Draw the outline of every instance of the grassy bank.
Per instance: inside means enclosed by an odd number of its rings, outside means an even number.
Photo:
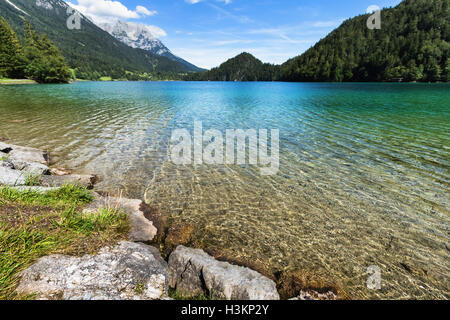
[[[0,187],[0,299],[20,299],[33,297],[20,297],[15,294],[14,290],[18,283],[18,274],[40,257],[52,254],[68,254],[78,256],[95,253],[102,247],[113,244],[120,240],[126,239],[129,227],[126,213],[117,210],[105,208],[100,210],[96,213],[82,214],[82,207],[93,200],[92,194],[86,189],[73,186],[66,186],[57,190],[43,194],[27,191],[17,191],[7,187]]]
[[[25,79],[0,79],[0,85],[10,85],[27,84],[37,84],[37,82],[33,80]]]

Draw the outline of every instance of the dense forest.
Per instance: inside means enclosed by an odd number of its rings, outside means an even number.
[[[24,45],[21,44],[16,34],[3,17],[0,20],[0,78],[6,77],[19,79],[26,78],[34,80],[40,83],[68,83],[71,79],[71,72],[63,57],[57,48],[48,38],[45,34],[39,36],[35,31],[29,22],[25,22]]]
[[[227,61],[217,68],[214,68],[209,71],[201,73],[190,74],[185,77],[186,80],[199,81],[271,81],[277,79],[279,76],[279,67],[271,64],[265,64],[248,53],[243,53]]]
[[[83,16],[81,16],[81,29],[69,29],[66,24],[69,17],[67,4],[61,0],[43,1],[38,5],[36,1],[24,0],[14,0],[14,4],[22,11],[20,11],[4,1],[0,1],[0,13],[8,22],[14,31],[21,37],[24,33],[24,20],[30,21],[37,32],[46,34],[60,50],[71,68],[74,69],[77,78],[84,79],[97,80],[103,77],[110,77],[114,79],[171,79],[181,73],[186,73],[190,71],[188,66],[165,57],[156,55],[148,51],[132,48],[121,42]]]
[[[406,0],[394,8],[382,10],[381,15],[381,29],[370,30],[366,25],[369,15],[364,15],[345,21],[341,26],[302,55],[289,61],[282,65],[282,80],[293,81],[387,81],[397,78],[402,78],[406,81],[450,81],[450,61],[449,57],[450,43],[450,15],[449,0]]]
[[[366,24],[370,15],[362,15],[346,21],[339,27],[303,54],[279,66],[265,64],[248,54],[242,54],[226,62],[219,67],[202,74],[188,75],[185,80],[252,81],[330,81],[334,82],[351,81],[425,81],[429,82],[450,81],[450,15],[449,0],[404,0],[398,7],[381,10],[381,29],[369,29]]]

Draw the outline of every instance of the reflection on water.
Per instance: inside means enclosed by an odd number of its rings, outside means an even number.
[[[448,85],[404,84],[306,84],[260,83],[83,83],[67,85],[0,87],[0,136],[11,137],[11,142],[51,150],[57,165],[97,173],[103,178],[98,189],[111,191],[124,190],[127,195],[144,198],[163,212],[179,220],[193,223],[203,246],[240,260],[252,261],[272,273],[291,268],[325,277],[356,298],[450,298],[449,232],[450,92]],[[280,129],[280,170],[277,176],[263,177],[255,166],[176,166],[169,161],[169,139],[174,128],[193,128],[194,119],[202,121],[204,129]],[[371,265],[380,266],[382,273],[382,289],[377,292],[366,288],[366,268]]]

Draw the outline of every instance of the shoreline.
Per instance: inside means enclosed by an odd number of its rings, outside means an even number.
[[[158,260],[163,262],[158,274],[166,279],[165,283],[159,283],[157,287],[164,287],[157,299],[166,299],[174,297],[180,299],[216,299],[273,300],[284,299],[307,300],[331,300],[347,298],[331,286],[306,284],[301,278],[294,275],[282,275],[281,280],[271,276],[267,277],[256,271],[258,267],[251,268],[251,263],[242,264],[223,257],[218,260],[200,248],[189,248],[193,243],[191,237],[194,226],[170,222],[142,200],[124,198],[120,195],[114,196],[93,190],[97,179],[95,175],[79,175],[67,169],[49,167],[51,154],[38,149],[18,146],[0,142],[0,195],[5,193],[25,198],[31,196],[36,198],[63,189],[70,193],[78,188],[89,189],[90,198],[83,206],[83,214],[95,216],[104,210],[127,213],[130,230],[125,238],[119,235],[116,241],[123,241],[113,248],[114,238],[105,246],[97,247],[101,250],[91,256],[64,256],[60,257],[43,255],[20,273],[18,292],[22,295],[38,293],[42,297],[54,300],[54,294],[46,291],[47,285],[40,284],[35,273],[43,274],[49,272],[46,276],[49,281],[55,281],[55,286],[61,286],[65,298],[73,298],[73,293],[60,284],[66,280],[59,279],[58,272],[52,273],[39,266],[49,259],[53,259],[52,265],[69,261],[71,266],[64,265],[64,269],[71,267],[85,267],[82,261],[96,259],[106,255],[110,257],[113,251],[116,258],[120,260],[130,247],[141,252],[148,252]],[[34,175],[32,181],[15,176],[8,181],[8,175],[20,174],[19,170],[32,170]],[[89,291],[87,283],[80,283],[77,291],[84,292]],[[117,298],[116,288],[111,287],[106,297]],[[190,272],[189,281],[186,280],[186,268],[194,263],[193,268]],[[155,296],[140,295],[135,292],[134,297],[145,299],[155,298]],[[110,273],[118,272],[121,266],[111,267]],[[249,287],[241,284],[250,280],[253,285]],[[215,284],[207,288],[203,287],[205,282]],[[204,279],[207,268],[211,279]],[[7,202],[13,206],[21,203]],[[5,214],[0,211],[0,219]],[[126,295],[118,298],[128,299]]]
[[[75,79],[68,83],[61,83],[64,84],[72,84],[80,82],[106,82],[104,83],[113,82],[179,82],[197,82],[202,83],[209,82],[232,83],[236,82],[243,83],[241,82],[248,83],[321,83],[344,84],[387,84],[385,83],[394,84],[396,83],[401,84],[448,84],[449,82],[438,81],[434,82],[408,81],[394,81],[360,82],[356,81],[352,82],[346,81],[347,82],[310,81],[254,81],[221,81],[199,80],[186,80],[182,79],[174,80],[129,80],[123,79],[97,80]],[[33,80],[27,79],[0,79],[0,85],[32,85],[41,84]]]
[[[36,81],[27,79],[0,79],[0,85],[29,85],[38,84]]]

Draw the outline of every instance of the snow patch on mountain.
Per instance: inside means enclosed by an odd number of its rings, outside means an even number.
[[[159,39],[161,37],[166,36],[165,31],[158,27],[142,24],[117,20],[116,22],[110,23],[98,23],[97,25],[117,39],[130,47],[145,50],[157,55],[166,57],[182,64],[192,71],[198,71],[202,70],[172,53]]]
[[[41,7],[48,10],[52,10],[53,8],[52,4],[51,3],[44,0],[36,0],[36,6]]]
[[[13,7],[17,10],[29,16],[29,14],[16,6],[15,4],[8,0],[5,0],[6,2],[7,3]]]
[[[163,55],[170,52],[168,48],[164,46],[158,38],[166,35],[166,33],[161,29],[155,26],[149,26],[147,25],[129,22],[124,22],[120,20],[114,23],[103,23],[99,24],[100,27],[122,42],[131,47],[146,50],[156,54]]]

